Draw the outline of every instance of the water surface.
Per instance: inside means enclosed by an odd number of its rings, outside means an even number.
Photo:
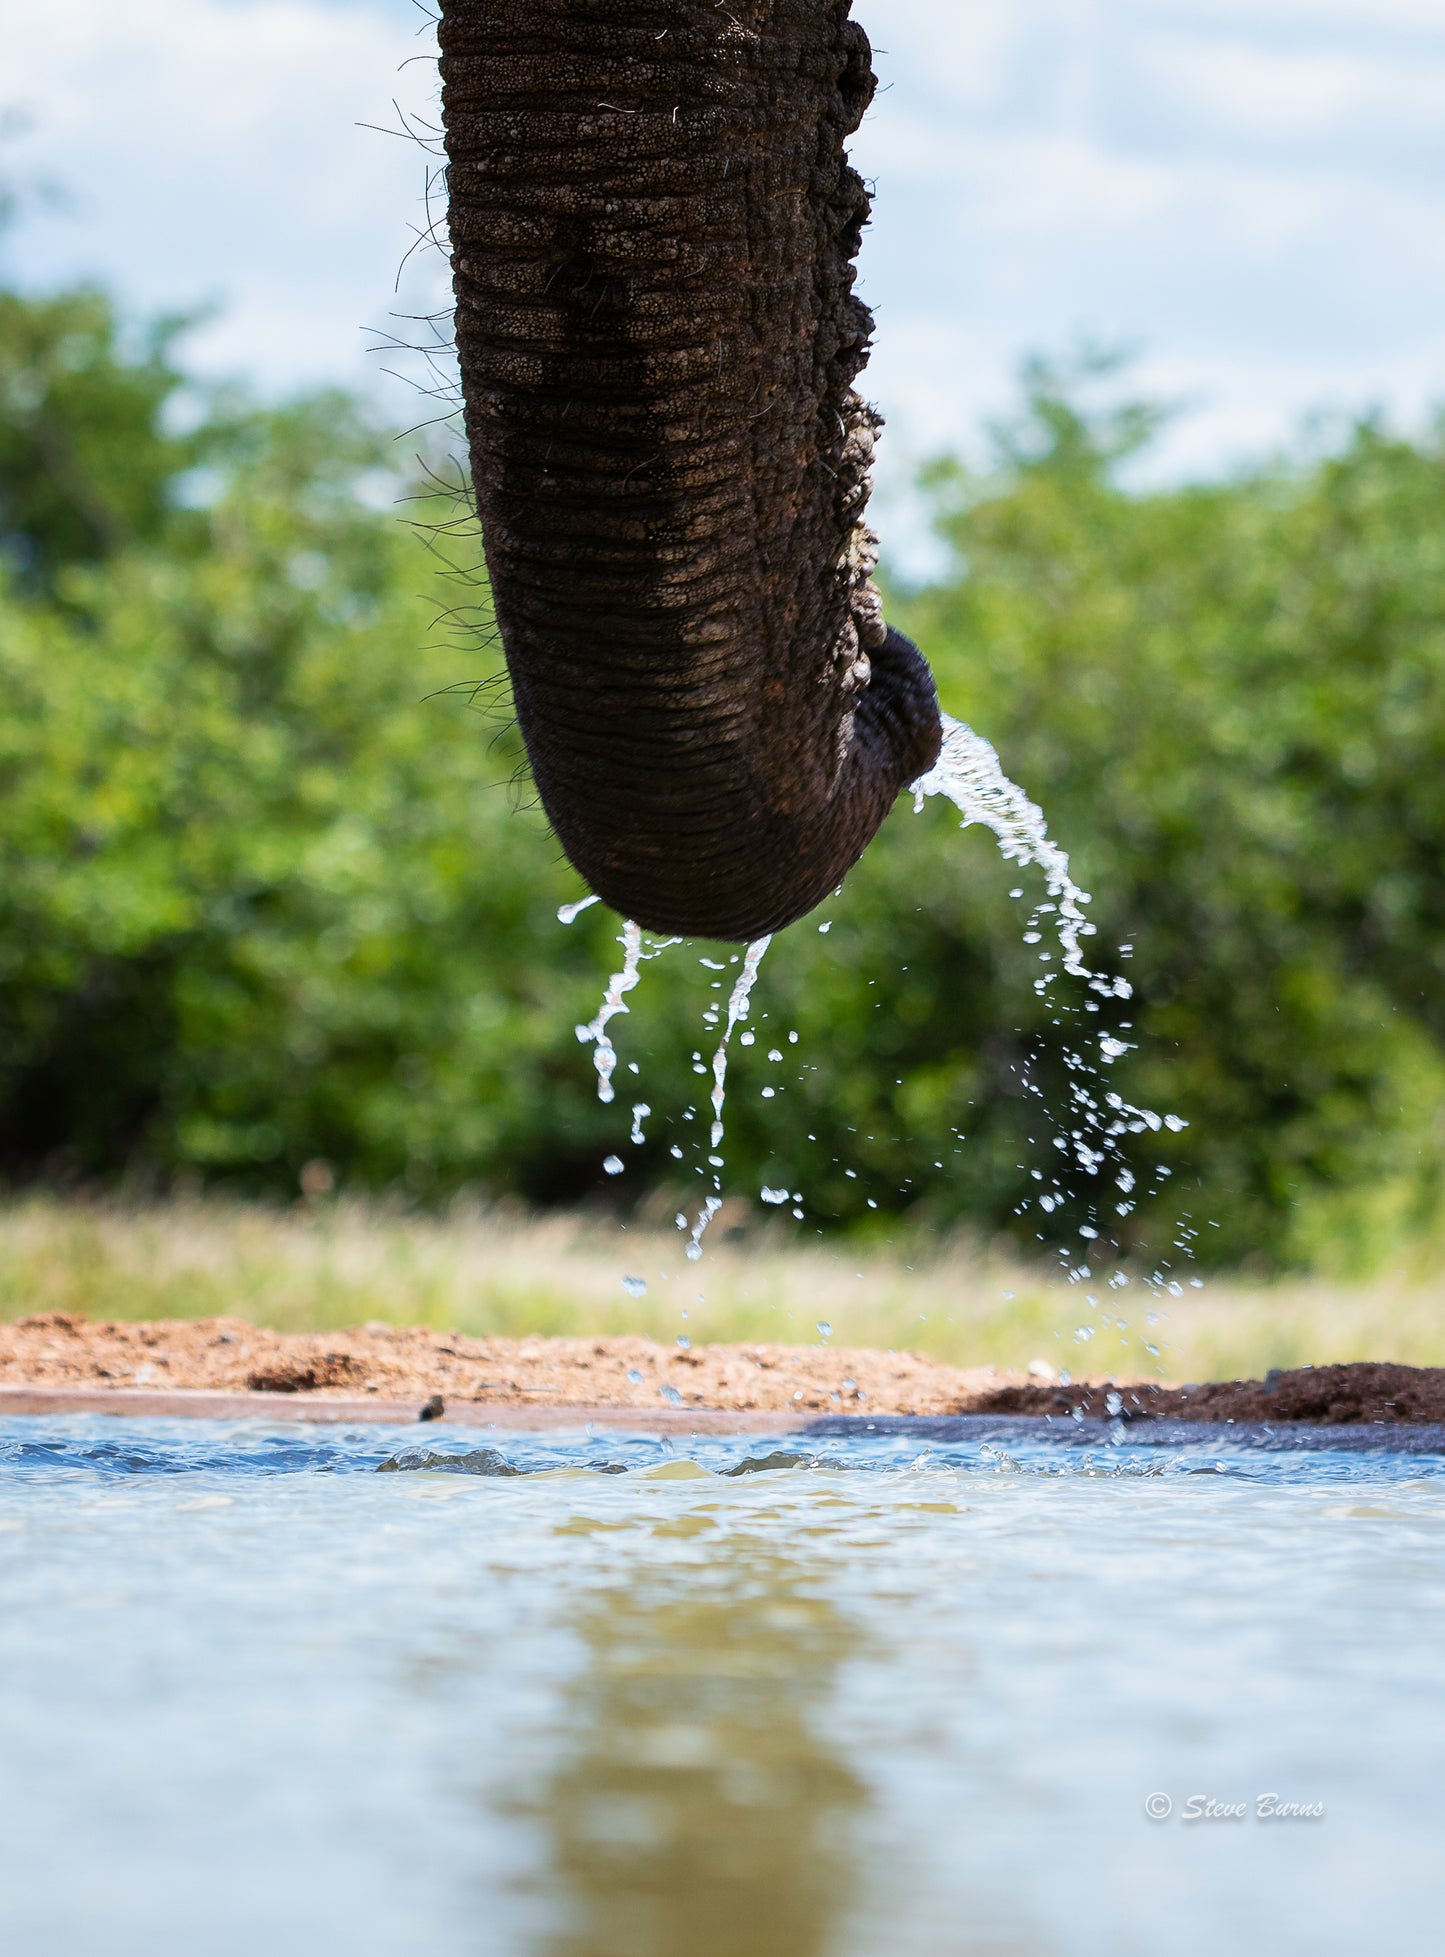
[[[1378,1949],[1431,1938],[1445,1895],[1438,1842],[1445,1732],[1445,1459],[1203,1443],[1181,1448],[920,1441],[900,1434],[784,1442],[362,1430],[70,1417],[0,1421],[0,1876],[7,1957],[446,1952],[525,1957],[836,1957]],[[389,1456],[420,1447],[457,1455],[492,1446],[516,1475],[374,1471]],[[1241,1819],[1185,1820],[1190,1796],[1248,1808]],[[1325,1811],[1316,1819],[1256,1819],[1267,1795]],[[725,1472],[781,1447],[823,1464]]]

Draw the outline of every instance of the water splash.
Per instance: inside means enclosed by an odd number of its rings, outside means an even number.
[[[715,1151],[723,1140],[724,1127],[722,1118],[729,1044],[735,1026],[748,1017],[750,998],[762,959],[771,943],[771,933],[749,943],[744,957],[742,969],[729,997],[726,1024],[712,1060],[713,1088],[711,1096],[714,1118],[711,1129],[711,1146]]]
[[[964,724],[944,715],[941,751],[934,767],[913,784],[916,810],[931,796],[943,795],[961,812],[964,827],[979,822],[992,831],[1006,860],[1042,870],[1048,893],[1029,916],[1024,942],[1038,946],[1048,932],[1063,956],[1044,950],[1037,955],[1050,969],[1035,981],[1035,992],[1063,1017],[1081,1013],[1079,1006],[1050,991],[1063,972],[1081,981],[1090,994],[1081,1011],[1097,1015],[1103,1001],[1128,1001],[1133,990],[1123,977],[1098,975],[1085,960],[1082,941],[1098,933],[1086,914],[1091,898],[1073,879],[1068,854],[1049,837],[1043,812],[1004,774],[992,745]],[[1020,1072],[1020,1088],[1037,1101],[1064,1162],[1093,1180],[1114,1168],[1114,1215],[1121,1220],[1132,1211],[1133,1175],[1122,1162],[1122,1137],[1186,1126],[1178,1117],[1137,1107],[1106,1087],[1101,1072],[1133,1049],[1133,1043],[1100,1026],[1086,1053],[1065,1046],[1063,1057],[1068,1076],[1066,1109],[1051,1108],[1025,1057]],[[748,944],[711,1061],[710,1193],[691,1226],[680,1211],[677,1226],[688,1233],[687,1258],[695,1261],[702,1256],[702,1238],[722,1205],[724,1110],[730,1044],[735,1030],[749,1015],[751,995],[771,939],[768,935]],[[625,996],[639,983],[641,962],[680,940],[660,940],[644,953],[641,928],[629,920],[623,929],[623,968],[612,976],[596,1018],[575,1030],[580,1041],[594,1043],[599,1100],[611,1103],[617,1056],[606,1029],[616,1013],[629,1011]],[[1092,1276],[1084,1257],[1101,1236],[1098,1201],[1092,1201],[1075,1245],[1059,1248],[1071,1284]],[[1015,1212],[1021,1215],[1036,1201],[1042,1216],[1064,1210],[1076,1190],[1036,1170],[1032,1179],[1043,1186]],[[803,1218],[799,1198],[789,1192],[766,1190],[762,1198]],[[1178,1289],[1168,1280],[1169,1262],[1165,1259],[1146,1282],[1151,1289]],[[632,1142],[643,1142],[642,1121],[651,1110],[640,1101],[633,1106]],[[596,898],[589,897],[559,909],[559,920],[568,924]],[[709,1029],[718,1027],[722,1007],[714,1003],[704,1016]],[[721,974],[728,966],[704,956],[702,966]],[[621,1159],[614,1156],[604,1165],[611,1174],[621,1169]],[[694,1053],[694,1073],[707,1074],[700,1054]],[[740,1045],[754,1044],[751,1028],[740,1035]],[[768,1060],[781,1062],[781,1048],[772,1048]],[[673,1143],[670,1154],[681,1160],[683,1150]],[[1170,1173],[1159,1163],[1155,1178]],[[1120,1226],[1108,1220],[1110,1237]]]
[[[570,925],[584,911],[601,900],[594,894],[560,907],[557,913],[558,921],[565,925]]]
[[[1078,941],[1097,932],[1084,913],[1092,898],[1073,881],[1068,854],[1049,838],[1043,812],[1003,772],[994,748],[971,728],[945,714],[941,716],[944,738],[935,766],[912,785],[916,812],[921,812],[926,796],[942,795],[953,802],[963,815],[963,826],[980,823],[993,830],[1005,859],[1042,868],[1053,904],[1040,908],[1052,912],[1065,970],[1086,980],[1090,990],[1103,997],[1130,998],[1132,989],[1124,978],[1101,978],[1088,970]]]
[[[701,1241],[712,1219],[722,1206],[721,1177],[722,1159],[717,1153],[724,1136],[723,1110],[725,1101],[729,1043],[735,1027],[748,1017],[750,997],[756,981],[760,965],[771,941],[770,933],[750,943],[744,955],[741,970],[728,999],[726,1023],[713,1056],[711,1067],[714,1084],[710,1098],[714,1116],[710,1131],[710,1163],[716,1172],[713,1177],[713,1194],[706,1198],[692,1227],[686,1255],[690,1261],[697,1261],[702,1255]],[[726,969],[713,964],[712,969]]]
[[[692,1228],[685,1254],[689,1261],[698,1261],[702,1254],[701,1240],[711,1220],[722,1206],[721,1196],[716,1193],[707,1197]]]
[[[602,1004],[593,1020],[575,1028],[577,1040],[583,1043],[595,1042],[594,1063],[598,1077],[598,1099],[607,1104],[616,1097],[611,1081],[617,1062],[616,1052],[606,1030],[611,1019],[619,1013],[629,1012],[624,996],[637,985],[642,954],[642,934],[640,926],[630,920],[625,923],[620,941],[625,949],[622,970],[612,975]]]
[[[1092,899],[1073,881],[1068,854],[1050,838],[1042,811],[1004,774],[993,746],[964,724],[942,714],[943,740],[936,766],[912,785],[917,813],[928,796],[943,795],[961,811],[964,827],[980,822],[994,833],[1005,859],[1043,870],[1050,901],[1036,905],[1024,934],[1025,944],[1039,944],[1047,918],[1062,953],[1062,970],[1080,979],[1098,999],[1129,1000],[1133,991],[1126,979],[1096,975],[1085,961],[1080,940],[1097,934],[1084,909]],[[1117,1191],[1128,1197],[1135,1176],[1121,1160],[1124,1135],[1185,1128],[1183,1119],[1136,1106],[1102,1084],[1101,1071],[1132,1050],[1132,1043],[1101,1029],[1088,1054],[1066,1045],[1063,1057],[1068,1076],[1068,1106],[1061,1114],[1051,1109],[1026,1060],[1019,1081],[1025,1092],[1041,1103],[1041,1112],[1055,1130],[1054,1145],[1066,1161],[1092,1179],[1113,1167]],[[1071,1283],[1090,1277],[1087,1255],[1100,1236],[1098,1206],[1095,1202],[1077,1233],[1083,1247],[1059,1247]],[[1037,1194],[1039,1209],[1048,1216],[1076,1193],[1055,1179],[1053,1188]],[[1045,999],[1059,974],[1057,968],[1034,981],[1036,994]],[[1154,1290],[1168,1288],[1167,1261],[1145,1281]],[[1122,1219],[1134,1205],[1115,1204],[1115,1214]],[[1052,962],[1052,953],[1039,953],[1042,962]],[[1155,1176],[1169,1174],[1160,1164]],[[1084,1009],[1098,1012],[1092,1001]]]

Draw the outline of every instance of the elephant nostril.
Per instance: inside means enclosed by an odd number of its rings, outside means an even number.
[[[900,632],[888,626],[881,646],[872,653],[873,682],[864,695],[860,710],[866,714],[870,726],[888,744],[894,766],[899,770],[899,786],[908,785],[933,767],[942,746],[943,730],[935,683],[929,667],[918,648]]]

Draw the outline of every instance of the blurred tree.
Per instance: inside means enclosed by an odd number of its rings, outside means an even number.
[[[200,443],[170,430],[166,418],[185,384],[171,353],[187,321],[170,318],[136,332],[122,332],[109,297],[95,288],[80,288],[38,299],[0,290],[0,550],[26,587],[53,592],[60,572],[69,565],[96,561],[126,546],[157,541],[174,515],[177,478],[198,458]]]
[[[459,655],[433,621],[456,602],[391,508],[375,508],[376,490],[401,491],[390,446],[344,398],[328,396],[231,420],[200,547],[177,551],[169,535],[59,576],[59,605],[7,601],[0,639],[0,671],[11,710],[0,730],[0,1074],[5,1150],[12,1172],[104,1173],[145,1166],[291,1184],[305,1159],[326,1156],[363,1181],[407,1176],[421,1190],[491,1171],[532,1074],[576,1015],[552,1004],[558,980],[533,963],[531,946],[568,884],[536,818],[512,821],[497,786],[512,763],[490,758],[470,704],[476,649]],[[508,1176],[569,1180],[558,1160],[582,1144],[547,1136],[508,1164]]]
[[[1096,1013],[1041,1002],[1021,927],[1042,886],[939,804],[893,817],[838,899],[772,947],[755,999],[755,1044],[732,1046],[726,1187],[801,1191],[805,1225],[966,1224],[1056,1246],[1093,1203],[1124,1250],[1179,1264],[1181,1243],[1219,1261],[1367,1263],[1438,1220],[1445,1102],[1445,433],[1407,442],[1365,423],[1322,460],[1263,469],[1224,484],[1132,492],[1123,484],[1160,417],[1099,375],[1036,367],[984,473],[941,462],[928,481],[955,567],[928,590],[894,594],[890,611],[929,651],[946,705],[992,738],[1095,894],[1096,961],[1133,979],[1136,1000]],[[505,715],[491,740],[473,708],[498,668],[463,512],[346,399],[326,395],[274,410],[211,402],[184,439],[167,432],[180,381],[166,332],[133,338],[93,294],[29,299],[0,295],[23,384],[0,373],[0,493],[13,566],[0,613],[0,1147],[10,1175],[190,1174],[288,1191],[313,1157],[355,1184],[436,1197],[467,1182],[541,1201],[703,1194],[712,1007],[735,977],[734,947],[682,946],[649,963],[617,1035],[619,1102],[604,1109],[573,1027],[596,1009],[618,925],[598,907],[563,931],[554,908],[580,891],[536,812],[504,792],[521,759]],[[1105,1027],[1136,1047],[1113,1067],[1119,1090],[1192,1125],[1130,1138],[1135,1192],[1088,1184],[1046,1216],[1036,1200],[1064,1177],[1031,1078],[1061,1108],[1070,1050]],[[37,398],[68,403],[82,488],[70,501],[33,437]],[[400,495],[440,546],[429,556],[391,506]],[[95,403],[47,381],[80,371]]]
[[[1218,1224],[1220,1252],[1267,1261],[1369,1260],[1437,1221],[1445,1156],[1445,915],[1445,445],[1440,427],[1415,444],[1365,422],[1322,462],[1271,467],[1223,484],[1127,495],[1116,476],[1152,417],[1143,406],[1087,417],[1075,398],[1092,378],[1032,368],[1023,429],[1004,438],[1000,470],[982,479],[946,462],[930,478],[961,572],[906,608],[950,696],[990,735],[1074,851],[1106,943],[1131,943],[1138,1002],[1134,1092],[1187,1114],[1193,1126],[1169,1156],[1199,1221]]]

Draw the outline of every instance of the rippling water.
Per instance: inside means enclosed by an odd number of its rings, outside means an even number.
[[[490,1445],[515,1473],[374,1472],[418,1433],[68,1418],[0,1422],[0,1941],[8,1957],[289,1957],[290,1953],[560,1957],[859,1957],[1383,1949],[1404,1938],[1430,1949],[1445,1897],[1438,1840],[1445,1730],[1445,1458],[1250,1449],[933,1445],[900,1436],[790,1443],[428,1434],[424,1447],[457,1456]],[[1184,1820],[1191,1795],[1250,1808],[1245,1819]],[[1326,1811],[1317,1819],[1255,1819],[1266,1794]],[[779,1447],[824,1463],[726,1473]],[[1146,1817],[1148,1796],[1169,1797],[1168,1819]]]

